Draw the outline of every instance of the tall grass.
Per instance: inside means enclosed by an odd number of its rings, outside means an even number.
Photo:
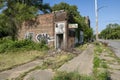
[[[94,66],[92,67],[96,68],[100,67],[101,60],[96,56],[95,55],[93,62]]]
[[[32,50],[41,50],[39,51],[43,50],[47,50],[48,49],[47,45],[46,45],[43,43],[36,43],[30,40],[23,40],[17,41],[19,40],[14,41],[10,39],[8,39],[4,38],[6,39],[1,39],[0,42],[0,53],[9,52],[23,51],[27,50],[25,51]]]
[[[52,80],[109,80],[108,77],[108,75],[106,71],[104,70],[100,71],[99,70],[99,74],[98,72],[95,74],[90,76],[86,75],[81,75],[77,72],[72,72],[66,73],[68,72],[57,72],[53,78]]]
[[[45,53],[41,51],[37,51],[33,50],[34,51],[30,51],[16,52],[12,52],[1,54],[0,55],[0,71],[1,71],[13,68],[14,67],[18,66],[23,64],[34,60],[38,58],[43,58],[46,54]]]
[[[94,54],[93,67],[94,79],[97,80],[108,80],[109,74],[107,70],[107,66],[108,67],[105,61],[101,59],[100,60],[100,56],[102,53],[104,48],[102,44],[98,42],[93,43],[95,44]]]
[[[15,66],[19,66],[18,65],[26,63],[33,60],[37,58],[42,58],[46,55],[45,52],[42,51],[46,51],[48,48],[46,44],[42,43],[36,43],[30,40],[19,40],[21,41],[16,40],[14,41],[9,38],[2,38],[4,39],[0,39],[0,71],[7,69],[9,69]]]
[[[62,53],[63,54],[58,54],[55,56],[53,57],[55,58],[44,60],[43,63],[42,68],[45,69],[46,68],[50,68],[54,70],[58,69],[58,68],[64,64],[64,63],[69,61],[70,60],[77,55],[70,53],[72,54],[68,54]]]
[[[71,73],[63,72],[57,72],[55,76],[54,76],[52,80],[94,80],[93,77],[84,75],[81,75],[77,72],[69,72]]]

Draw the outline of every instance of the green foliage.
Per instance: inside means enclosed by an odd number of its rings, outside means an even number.
[[[63,72],[57,72],[55,76],[54,76],[52,80],[108,80],[108,76],[109,76],[107,72],[108,71],[102,70],[104,71],[99,71],[98,73],[98,71],[94,74],[96,75],[91,76],[83,75],[81,75],[77,72],[69,72],[71,73]]]
[[[51,11],[51,9],[49,5],[50,4],[44,3],[43,4],[43,0],[0,0],[1,1],[0,4],[0,8],[3,8],[4,6],[10,7],[10,5],[18,3],[23,4],[24,4],[30,7],[33,6],[44,13],[47,13]],[[5,5],[5,4],[6,4],[7,5]]]
[[[80,16],[78,11],[77,10],[77,6],[73,5],[70,5],[66,3],[62,2],[58,4],[56,4],[52,7],[52,11],[54,11],[65,10],[68,14],[68,20],[70,23],[74,23],[75,22],[74,17],[76,16]]]
[[[95,56],[93,61],[94,67],[95,68],[101,67],[100,66],[101,60],[96,56]]]
[[[69,72],[71,73],[63,72],[57,72],[53,79],[51,80],[94,80],[93,77],[85,75],[81,75],[77,72]]]
[[[0,14],[0,38],[5,36],[9,36],[7,35],[11,34],[11,30],[9,26],[8,28],[8,23],[6,23],[4,22],[9,20],[8,19],[6,15],[4,14]]]
[[[95,80],[108,80],[109,76],[108,72],[107,71],[103,69],[99,69],[98,71],[98,68],[94,74],[94,76]]]
[[[16,51],[20,50],[18,51],[31,50],[47,50],[48,49],[47,45],[46,45],[43,43],[36,43],[30,40],[25,40],[17,41],[13,41],[9,39],[4,39],[0,40],[0,53],[9,52],[9,51],[14,52],[12,51]]]
[[[94,42],[95,46],[95,50],[94,48],[95,54],[101,54],[103,51],[103,45],[99,42]]]
[[[14,14],[16,21],[20,21],[18,22],[20,23],[26,20],[29,20],[35,17],[37,10],[34,6],[31,6],[31,7],[24,4],[16,3],[16,5],[11,6],[14,7],[14,10],[10,12],[18,11],[14,13]],[[12,14],[13,14],[13,13],[12,12]],[[17,13],[17,14],[16,15],[16,13]]]
[[[99,73],[98,76],[98,80],[107,80],[108,78],[108,73],[106,72],[101,72],[103,73]]]
[[[101,47],[97,46],[96,47],[95,51],[98,53],[102,53],[103,49]]]
[[[73,72],[69,73],[65,72],[60,72],[56,73],[56,74],[53,79],[54,80],[80,80],[80,75],[79,74],[74,72],[73,74]]]
[[[15,4],[11,2],[11,3],[8,4],[8,8],[5,9],[1,15],[0,13],[0,29],[1,27],[0,33],[0,37],[8,36],[12,36],[12,37],[14,40],[17,36],[18,29],[19,29],[24,21],[29,20],[35,17],[37,12],[37,9],[33,6],[27,6],[26,4],[22,4],[18,3]]]
[[[5,0],[0,0],[0,9],[4,7],[4,3],[3,5],[4,1]]]
[[[58,4],[55,4],[52,8],[53,11],[65,10],[68,14],[68,22],[71,23],[77,23],[78,24],[78,28],[76,30],[76,34],[79,40],[79,36],[80,32],[78,31],[82,30],[84,33],[84,41],[87,42],[91,39],[93,34],[93,30],[90,28],[89,27],[87,23],[86,25],[85,18],[80,15],[78,10],[76,9],[78,9],[77,6],[73,5],[70,5],[66,3],[62,2]]]
[[[94,49],[95,53],[94,54],[93,67],[94,79],[97,80],[108,80],[109,75],[107,71],[108,66],[105,61],[105,60],[98,57],[102,54],[103,50],[103,45],[102,44],[98,42],[94,42],[95,44],[95,51]]]
[[[43,4],[43,0],[1,0],[0,2],[1,6],[0,4],[0,9],[2,9],[2,13],[0,15],[0,38],[3,37],[8,36],[12,36],[13,39],[16,39],[17,38],[17,34],[20,27],[21,28],[22,23],[27,20],[31,20],[31,19],[35,18],[38,13],[38,10],[43,11],[45,13],[49,12],[50,8],[49,4]]]
[[[78,35],[80,33],[79,30],[82,30],[84,33],[84,42],[88,42],[93,36],[93,30],[94,29],[90,28],[89,27],[85,22],[85,18],[80,16],[75,16],[77,17],[74,17],[75,22],[78,23],[78,27],[79,25],[78,30]]]
[[[55,70],[59,68],[61,66],[66,62],[67,62],[73,58],[74,57],[76,56],[73,54],[64,54],[64,52],[61,53],[63,54],[59,54],[55,56],[54,57],[51,61],[51,59],[48,59],[43,62],[42,69],[51,68]]]
[[[108,66],[106,62],[102,60],[101,65],[102,68],[108,68]]]
[[[106,29],[105,29],[100,33],[99,37],[105,39],[120,39],[120,34],[119,36],[120,32],[120,25],[115,23],[116,24],[111,24],[107,25]]]
[[[86,42],[90,41],[93,37],[93,31],[91,27],[90,29],[87,25],[86,29],[84,29],[84,41]]]

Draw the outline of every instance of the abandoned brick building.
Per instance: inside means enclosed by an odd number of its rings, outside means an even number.
[[[75,35],[75,28],[79,27],[78,26],[77,24],[72,24],[68,23],[67,18],[67,14],[66,12],[61,10],[61,11],[49,13],[50,14],[43,14],[38,16],[35,20],[24,22],[23,25],[19,31],[18,39],[21,40],[21,39],[25,39],[30,37],[33,41],[38,42],[42,39],[44,39],[46,41],[46,45],[47,44],[51,47],[55,47],[56,49],[60,48],[63,49],[70,48],[75,46],[75,44],[79,42],[76,36]],[[80,35],[82,39],[83,33],[84,32],[80,32]],[[83,39],[80,40],[83,41]]]

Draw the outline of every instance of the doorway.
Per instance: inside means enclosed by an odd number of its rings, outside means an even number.
[[[63,47],[64,44],[63,43],[63,34],[56,34],[56,48],[59,49],[63,49],[64,45]]]

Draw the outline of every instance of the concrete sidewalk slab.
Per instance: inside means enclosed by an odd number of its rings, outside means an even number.
[[[43,70],[37,70],[33,71],[26,76],[23,80],[52,80],[52,79],[54,75],[53,71],[50,69],[47,69]]]
[[[94,53],[93,55],[94,51],[94,46],[91,44],[90,44],[85,51],[84,51],[80,54],[78,54],[80,55],[76,57],[70,61],[66,63],[57,70],[59,71],[63,71],[72,72],[76,71],[80,73],[81,74],[89,75],[92,74],[93,67],[93,63]]]
[[[42,60],[35,60],[37,61],[33,61],[25,64],[17,67],[10,70],[5,71],[1,72],[0,73],[0,80],[4,80],[9,79],[11,80],[13,77],[13,79],[17,77],[21,74],[27,71],[28,71],[33,68],[37,66],[41,66],[43,62]]]

